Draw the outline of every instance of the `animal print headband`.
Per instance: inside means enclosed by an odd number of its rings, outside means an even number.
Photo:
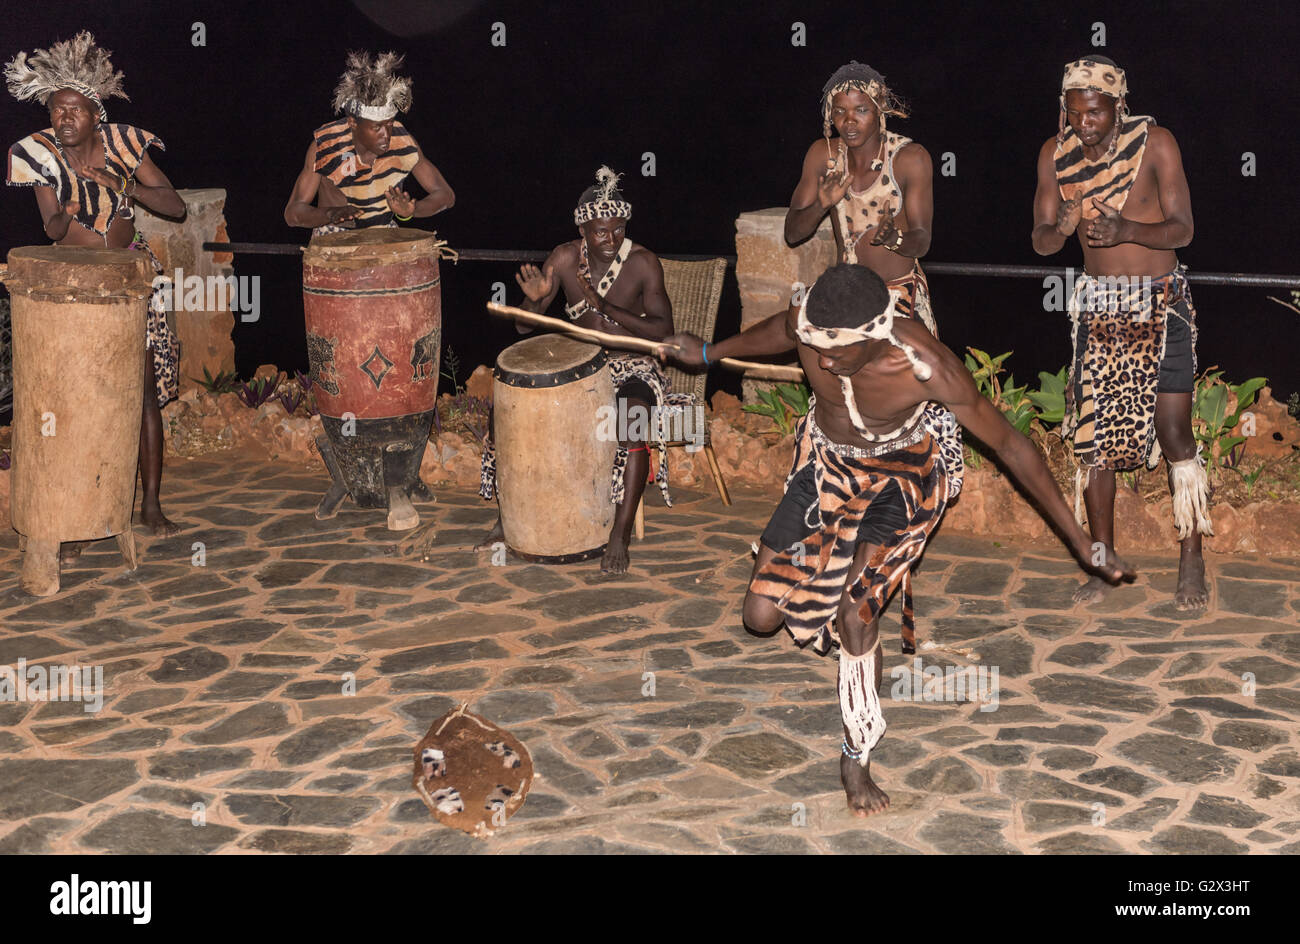
[[[921,381],[928,380],[931,374],[931,367],[921,360],[912,346],[895,338],[893,332],[894,317],[901,292],[893,289],[889,290],[889,302],[884,311],[859,328],[839,327],[824,327],[812,324],[807,317],[807,305],[813,289],[810,289],[805,295],[798,312],[796,335],[801,342],[817,348],[827,349],[847,346],[869,340],[886,340],[903,350],[912,366],[914,375]]]
[[[629,219],[632,212],[631,204],[622,199],[617,187],[617,182],[621,176],[606,166],[602,166],[597,173],[598,185],[593,199],[579,204],[574,211],[574,221],[577,226],[596,219],[619,218]]]
[[[353,52],[348,55],[347,66],[334,93],[333,105],[336,112],[341,112],[351,117],[374,121],[386,121],[409,109],[412,101],[412,83],[410,79],[396,74],[405,58],[394,52],[388,52],[372,57],[364,52]]]
[[[1125,72],[1116,66],[1087,59],[1081,59],[1065,65],[1061,91],[1061,100],[1063,109],[1065,93],[1069,90],[1093,90],[1117,99],[1125,98],[1128,92]]]

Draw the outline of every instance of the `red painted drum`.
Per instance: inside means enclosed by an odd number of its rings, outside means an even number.
[[[318,443],[335,482],[317,509],[317,518],[331,517],[348,494],[361,507],[389,509],[389,527],[399,531],[417,526],[419,519],[409,499],[431,497],[418,474],[434,416],[440,360],[441,318],[439,259],[444,244],[433,233],[407,228],[373,228],[314,237],[303,255],[303,285],[307,343],[313,387],[326,434]]]
[[[31,593],[43,596],[59,591],[59,542],[100,539],[115,535],[129,568],[135,568],[135,547],[131,525],[141,424],[147,307],[153,274],[143,253],[99,248],[39,246],[12,249],[3,278],[11,296],[14,387],[12,501],[12,525],[26,540],[21,585]]]

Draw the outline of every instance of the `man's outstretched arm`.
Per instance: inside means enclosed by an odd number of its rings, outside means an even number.
[[[797,346],[791,322],[794,309],[787,309],[772,316],[742,332],[720,341],[708,342],[707,358],[710,364],[724,357],[740,357],[770,355],[792,350]],[[689,333],[678,333],[665,338],[659,353],[661,360],[673,359],[687,366],[704,367],[703,340]]]
[[[938,356],[925,357],[934,367],[931,379],[923,385],[951,410],[963,427],[993,450],[1009,472],[1028,492],[1085,569],[1113,582],[1133,578],[1134,572],[1115,558],[1095,561],[1092,541],[1075,519],[1037,448],[1024,436],[1014,429],[992,403],[979,393],[968,371],[947,348],[936,344]]]

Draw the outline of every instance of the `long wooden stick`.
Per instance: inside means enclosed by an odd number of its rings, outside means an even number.
[[[656,355],[661,348],[665,347],[664,343],[628,336],[611,334],[579,326],[559,319],[496,303],[488,303],[487,308],[492,314],[555,330],[602,346],[635,351]],[[747,373],[751,378],[756,379],[803,382],[805,378],[803,371],[800,367],[757,363],[729,358],[723,358],[715,363],[731,370]]]

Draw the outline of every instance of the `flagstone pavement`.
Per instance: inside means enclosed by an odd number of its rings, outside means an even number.
[[[739,606],[751,565],[748,551],[775,499],[743,492],[725,509],[714,495],[679,491],[672,510],[652,501],[629,576],[602,579],[595,563],[547,567],[471,551],[496,512],[467,490],[438,488],[417,532],[389,533],[380,512],[348,508],[324,523],[312,516],[326,476],[234,455],[168,465],[164,507],[188,528],[175,538],[146,540],[140,568],[126,573],[113,540],[97,543],[64,572],[62,593],[42,601],[19,590],[17,534],[0,535],[0,664],[103,666],[104,708],[89,714],[81,702],[0,701],[0,852],[227,853],[264,852],[448,853],[711,852],[773,853],[1295,853],[1300,851],[1300,689],[1300,562],[1233,556],[1212,558],[1213,605],[1194,619],[1172,609],[1175,556],[1138,558],[1140,577],[1089,613],[1071,605],[1079,571],[1057,545],[1024,546],[940,533],[916,574],[922,665],[998,668],[997,702],[901,699],[915,661],[900,655],[896,620],[886,620],[882,698],[888,729],[872,768],[893,801],[888,813],[863,821],[848,816],[838,778],[839,728],[833,659],[795,648],[786,635],[753,638],[739,624]],[[411,788],[412,748],[438,716],[462,701],[523,739],[539,773],[523,808],[491,839],[477,840],[437,823]]]

